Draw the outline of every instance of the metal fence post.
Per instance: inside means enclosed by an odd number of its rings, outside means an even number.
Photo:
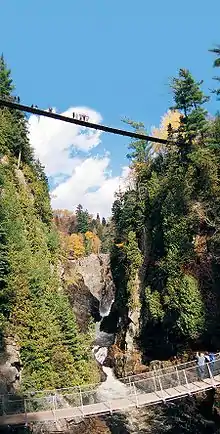
[[[153,379],[153,380],[155,392],[157,391],[156,378],[154,374]]]
[[[158,375],[158,379],[160,388],[161,390],[163,403],[164,402],[166,401],[163,388],[162,386],[161,379],[160,377],[162,376]]]
[[[133,383],[134,392],[135,396],[136,404],[137,409],[139,407],[138,398],[137,392],[136,389],[134,381]]]
[[[213,374],[210,367],[210,363],[207,363],[207,367],[209,375],[211,379],[213,385],[215,388],[215,381],[213,375]]]
[[[24,397],[24,404],[25,418],[25,426],[29,425],[28,424],[27,413],[27,409],[26,400]]]
[[[52,407],[53,405],[52,411],[54,418],[55,421],[57,421],[56,414],[56,398],[53,394],[52,399]]]
[[[190,394],[191,396],[191,392],[189,388],[189,384],[187,378],[187,374],[186,376],[185,368],[183,371],[185,380],[187,387],[189,396]]]
[[[84,416],[83,400],[81,388],[79,385],[80,400],[81,406],[81,410],[84,418],[85,414]]]
[[[132,394],[132,388],[131,377],[130,376],[128,377],[129,381],[129,385],[131,394]]]
[[[177,377],[178,385],[181,385],[179,374],[179,372],[177,366],[175,368]]]

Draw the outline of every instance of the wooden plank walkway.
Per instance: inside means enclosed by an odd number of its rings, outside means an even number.
[[[14,411],[14,414],[3,414],[0,417],[0,425],[13,425],[26,424],[31,422],[54,421],[61,419],[71,419],[106,413],[111,413],[115,411],[129,410],[129,408],[153,405],[178,399],[210,389],[220,387],[220,373],[216,372],[220,370],[220,360],[219,363],[219,369],[215,369],[215,376],[213,378],[210,369],[207,365],[205,379],[198,381],[197,376],[197,371],[195,367],[179,371],[178,374],[175,372],[169,374],[169,387],[162,387],[162,383],[168,374],[157,376],[131,383],[128,387],[128,391],[127,396],[114,399],[108,402],[96,402],[83,404],[83,396],[81,396],[81,405],[73,406],[66,404],[66,408],[58,408],[57,403],[53,399],[53,405],[49,404],[51,408],[47,410],[30,412],[31,411],[22,412]],[[144,389],[149,389],[149,384],[154,384],[154,391],[145,393]],[[24,398],[25,408],[30,404],[30,399],[26,400]],[[187,378],[194,378],[194,381],[188,382]],[[98,390],[97,388],[93,393],[93,399]],[[159,391],[157,384],[159,380]],[[185,384],[182,384],[184,377]],[[65,395],[70,398],[72,395]],[[65,400],[62,404],[65,405]]]

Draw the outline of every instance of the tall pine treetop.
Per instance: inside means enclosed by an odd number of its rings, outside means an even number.
[[[200,137],[204,138],[203,137],[207,129],[207,122],[206,118],[207,112],[203,107],[203,104],[209,100],[209,97],[205,96],[203,92],[200,87],[203,82],[204,81],[196,82],[191,74],[188,70],[184,69],[180,69],[178,77],[174,77],[171,82],[171,88],[173,92],[173,97],[175,104],[172,108],[173,109],[182,111],[181,124],[179,130],[180,135],[187,140],[187,142],[191,143],[193,139]]]
[[[213,64],[214,67],[220,67],[220,46],[219,44],[216,48],[209,50],[211,52],[215,54],[217,58],[215,60]],[[216,93],[218,97],[219,95],[220,97],[220,88],[217,89],[212,92],[215,93]],[[213,78],[219,82],[220,82],[220,76],[217,76]]]
[[[200,87],[203,82],[204,81],[196,82],[189,71],[185,69],[179,69],[179,78],[173,78],[171,82],[171,87],[173,91],[174,95],[175,106],[171,109],[183,110],[185,117],[192,109],[196,109],[197,107],[202,105],[210,99],[204,95]]]
[[[13,82],[10,76],[11,74],[11,70],[7,68],[7,65],[4,59],[3,53],[0,58],[0,95],[1,97],[10,96],[12,91],[14,90],[14,87]]]

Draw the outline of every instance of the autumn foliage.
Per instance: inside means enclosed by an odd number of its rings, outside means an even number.
[[[68,258],[77,259],[92,253],[97,254],[106,251],[106,247],[109,236],[109,228],[110,224],[106,222],[104,216],[101,221],[98,213],[96,219],[85,210],[83,209],[82,205],[78,205],[75,213],[68,210],[54,210],[54,222],[59,232],[62,254]]]

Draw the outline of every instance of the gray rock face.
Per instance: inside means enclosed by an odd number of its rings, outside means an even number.
[[[19,347],[15,341],[13,337],[6,337],[4,343],[4,351],[0,353],[0,393],[14,392],[15,390],[19,388],[20,382],[21,372],[22,366],[19,351]]]
[[[88,256],[77,260],[69,259],[65,265],[65,267],[60,266],[60,277],[65,282],[66,290],[78,323],[80,330],[85,331],[92,316],[95,321],[101,321],[101,316],[105,316],[109,311],[115,295],[115,288],[112,279],[109,254],[102,254],[98,255],[92,254]]]
[[[100,304],[100,313],[103,315],[108,311],[114,299],[115,293],[115,288],[112,280],[112,276],[110,264],[110,258],[109,254],[102,254],[98,255],[92,254],[87,257],[80,259],[76,261],[73,261],[76,267],[77,272],[82,276],[85,285],[89,290],[94,297],[99,300]]]

